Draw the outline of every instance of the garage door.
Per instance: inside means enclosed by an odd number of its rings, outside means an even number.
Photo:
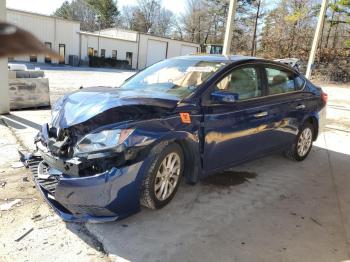
[[[187,45],[182,45],[181,51],[181,55],[185,55],[198,53],[197,52],[197,47],[195,47]]]
[[[167,42],[158,41],[154,40],[148,40],[147,60],[147,66],[153,65],[153,64],[165,59],[166,57],[167,46]]]

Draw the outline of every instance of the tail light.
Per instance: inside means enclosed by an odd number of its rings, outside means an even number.
[[[322,100],[324,103],[325,104],[327,104],[328,98],[328,94],[323,92],[322,90],[321,96]]]

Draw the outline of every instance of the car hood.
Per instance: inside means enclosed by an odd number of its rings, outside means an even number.
[[[52,113],[52,119],[51,123],[53,127],[62,128],[67,128],[71,126],[80,124],[93,118],[106,119],[106,122],[112,123],[116,121],[131,120],[137,120],[148,114],[148,118],[153,111],[160,112],[169,111],[175,108],[180,99],[175,96],[159,92],[148,92],[141,90],[136,91],[132,90],[116,88],[100,87],[95,87],[81,90],[64,96],[53,106]],[[128,116],[122,117],[124,111]],[[120,109],[114,111],[111,109]],[[135,114],[132,114],[134,108]]]

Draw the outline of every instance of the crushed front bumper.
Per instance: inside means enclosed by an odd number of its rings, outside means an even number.
[[[99,223],[113,221],[121,219],[131,215],[139,211],[140,207],[139,201],[140,197],[140,188],[143,177],[142,172],[142,161],[131,165],[119,168],[112,168],[102,173],[87,177],[69,176],[64,173],[64,169],[59,168],[64,163],[60,160],[54,161],[55,157],[51,157],[51,162],[45,165],[60,170],[62,174],[56,175],[50,176],[44,179],[38,168],[39,163],[46,161],[47,157],[33,157],[27,162],[33,174],[36,185],[48,203],[63,220],[71,222],[90,222]],[[79,169],[78,164],[70,163],[71,170],[75,170]]]

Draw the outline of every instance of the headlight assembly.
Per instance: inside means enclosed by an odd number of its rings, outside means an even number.
[[[104,130],[99,132],[93,133],[88,134],[80,140],[77,144],[75,148],[75,153],[91,153],[111,149],[123,143],[132,133],[135,129],[113,129],[109,130]]]

